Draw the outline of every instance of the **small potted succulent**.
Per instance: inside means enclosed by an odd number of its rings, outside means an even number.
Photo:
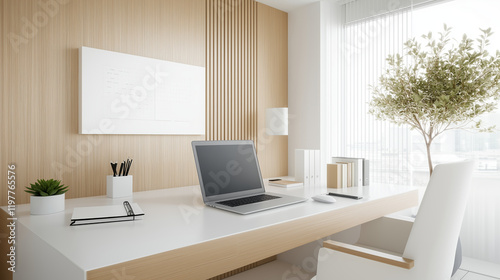
[[[26,187],[25,192],[32,194],[30,198],[30,210],[31,214],[38,215],[50,214],[63,211],[65,208],[65,193],[68,189],[68,186],[63,185],[60,180],[48,179],[49,180],[39,179],[34,184],[30,184],[32,187]]]

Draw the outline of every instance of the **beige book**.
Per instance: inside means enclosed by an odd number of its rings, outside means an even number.
[[[343,175],[345,168],[346,170],[346,165],[344,164],[339,163],[335,163],[333,164],[327,164],[327,188],[343,188],[344,184],[344,179],[342,173]]]

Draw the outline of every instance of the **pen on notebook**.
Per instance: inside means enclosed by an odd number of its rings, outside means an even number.
[[[135,214],[129,202],[128,201],[124,201],[123,204],[126,210],[127,214],[127,216],[132,216],[134,221],[135,219]]]
[[[126,210],[128,216],[129,215],[131,216],[134,215],[133,209],[132,208],[129,202],[128,201],[124,201],[123,204]]]

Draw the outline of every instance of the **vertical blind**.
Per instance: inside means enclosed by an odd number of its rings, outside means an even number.
[[[337,53],[338,65],[334,65],[338,73],[337,89],[333,90],[328,114],[334,127],[329,134],[330,151],[333,156],[363,157],[370,160],[370,182],[376,182],[419,185],[424,187],[428,180],[428,172],[425,165],[426,152],[421,136],[405,127],[399,127],[386,122],[378,121],[368,113],[368,107],[372,93],[371,86],[377,86],[379,77],[384,71],[387,64],[386,59],[388,54],[403,53],[403,43],[409,39],[431,31],[435,33],[442,30],[442,24],[446,23],[453,27],[458,42],[464,32],[472,36],[470,26],[475,29],[491,27],[498,38],[500,25],[496,19],[499,3],[493,0],[482,0],[474,1],[462,0],[446,1],[436,0],[431,3],[441,3],[420,9],[412,9],[417,5],[427,4],[426,1],[412,0],[409,7],[407,1],[394,1],[402,7],[389,6],[392,0],[358,0],[344,3],[344,17],[338,40],[339,50],[332,50]],[[500,132],[488,134],[472,133],[464,131],[448,131],[435,140],[432,150],[434,163],[455,161],[465,158],[475,158],[477,167],[472,180],[473,186],[462,226],[461,237],[464,256],[500,264],[500,225],[497,221],[500,216],[500,207],[496,200],[500,193]],[[500,111],[486,116],[484,120],[496,121],[499,128]],[[492,46],[494,50],[500,49],[500,41],[492,37]],[[463,25],[463,18],[467,18],[467,22]]]
[[[368,113],[372,87],[377,85],[380,75],[384,72],[386,65],[386,59],[389,54],[402,53],[404,44],[411,36],[412,9],[406,8],[361,20],[346,22],[342,27],[340,41],[341,39],[338,93],[331,108],[336,108],[337,112],[336,118],[338,130],[332,132],[332,138],[336,136],[337,140],[331,150],[341,156],[366,158],[370,160],[370,182],[407,183],[411,178],[409,154],[409,131],[407,127],[400,127],[386,122],[378,121]],[[362,6],[357,1],[344,4],[346,15],[353,14],[352,10],[359,10]],[[374,14],[382,9],[367,5],[362,14]],[[373,12],[368,11],[375,8]]]

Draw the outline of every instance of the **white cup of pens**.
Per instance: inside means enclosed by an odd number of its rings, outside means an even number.
[[[118,162],[110,163],[112,169],[113,175],[107,175],[107,197],[114,198],[124,197],[128,197],[132,196],[133,190],[133,176],[129,174],[131,166],[133,159],[128,159],[123,161],[118,170]]]

